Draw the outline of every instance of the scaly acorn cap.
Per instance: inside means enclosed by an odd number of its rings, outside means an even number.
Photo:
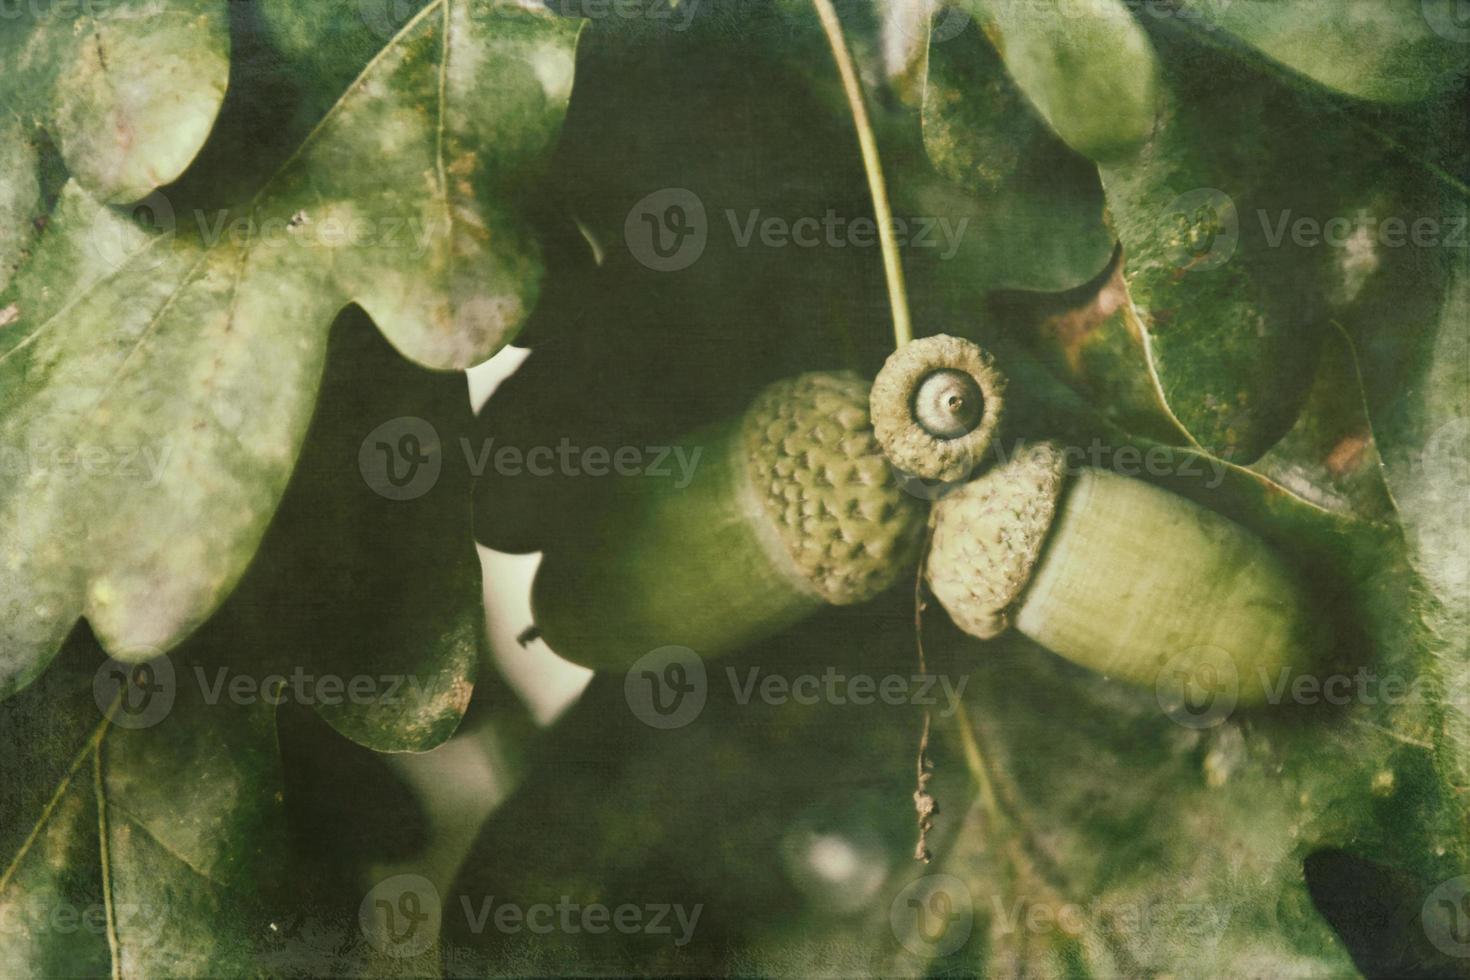
[[[1052,443],[1025,445],[1009,460],[936,503],[934,510],[934,532],[925,574],[931,590],[960,628],[982,640],[996,637],[1011,626],[1011,613],[1029,582],[1055,516],[1065,480],[1065,457]]]
[[[923,503],[905,494],[873,435],[867,413],[868,386],[859,376],[844,374],[806,374],[765,388],[744,413],[684,437],[675,444],[691,463],[686,482],[640,476],[608,482],[578,532],[545,548],[532,591],[532,611],[546,641],[559,655],[593,668],[624,670],[658,647],[685,646],[705,658],[740,648],[780,632],[829,604],[854,604],[874,597],[913,571],[925,515]]]
[[[987,351],[970,341],[947,335],[937,335],[911,341],[891,355],[877,376],[871,389],[870,408],[876,438],[893,464],[904,473],[924,479],[952,483],[967,479],[978,465],[995,436],[1001,420],[1006,380]]]
[[[797,573],[823,601],[838,606],[869,600],[894,585],[914,561],[925,514],[919,502],[901,491],[869,423],[869,384],[855,373],[810,373],[775,383],[762,390],[745,416],[740,435],[750,478],[781,551],[791,560]]]

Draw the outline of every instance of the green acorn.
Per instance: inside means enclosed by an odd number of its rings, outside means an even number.
[[[1270,687],[1257,678],[1315,662],[1326,639],[1295,576],[1262,540],[1228,519],[1150,484],[1091,467],[1069,475],[1062,449],[1046,443],[1029,446],[935,505],[933,543],[925,566],[928,585],[960,629],[986,640],[1013,627],[1057,654],[1108,676],[1155,687],[1166,667],[1200,684],[1214,684],[1222,671],[1231,676],[1240,704],[1263,700]]]
[[[590,529],[574,536],[575,544],[547,549],[534,583],[532,601],[537,627],[551,648],[571,660],[596,668],[624,669],[653,649],[676,644],[710,657],[779,632],[827,604],[850,605],[874,598],[913,569],[925,516],[921,502],[902,492],[868,422],[869,383],[852,373],[811,373],[767,386],[742,416],[679,440],[689,459],[700,453],[688,486],[646,476],[619,479],[591,516]]]

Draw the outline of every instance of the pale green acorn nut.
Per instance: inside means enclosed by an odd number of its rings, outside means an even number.
[[[890,356],[872,385],[870,407],[876,438],[893,464],[905,474],[951,484],[967,479],[978,467],[994,439],[1001,420],[1006,380],[989,353],[971,341],[944,334],[910,341]]]
[[[868,412],[869,384],[852,373],[810,373],[767,386],[741,417],[678,441],[688,456],[701,452],[689,485],[644,476],[614,480],[591,533],[546,550],[533,589],[534,620],[550,647],[565,658],[596,668],[624,669],[656,647],[687,646],[703,657],[721,654],[778,632],[828,604],[848,605],[873,599],[914,569],[925,515],[921,502],[902,492],[872,432]]]
[[[1239,704],[1263,701],[1283,669],[1306,668],[1316,661],[1327,640],[1296,577],[1262,540],[1224,517],[1145,482],[1090,467],[1068,475],[1063,450],[1049,443],[1022,447],[1011,459],[935,504],[933,541],[925,569],[930,588],[959,628],[981,639],[995,638],[1011,626],[1057,654],[1104,675],[1155,686],[1164,667],[1199,669],[1204,662],[1229,662]]]

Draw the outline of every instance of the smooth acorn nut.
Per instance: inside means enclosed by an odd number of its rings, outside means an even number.
[[[946,335],[937,335],[912,341],[891,355],[873,383],[870,404],[875,434],[888,457],[899,470],[914,477],[948,483],[958,482],[970,477],[994,439],[1001,420],[1006,382],[990,354],[971,341]]]
[[[773,384],[762,391],[743,415],[678,441],[688,459],[698,458],[688,485],[645,476],[615,479],[590,518],[590,531],[547,548],[533,587],[533,613],[544,640],[561,656],[594,668],[624,669],[656,647],[686,645],[702,656],[718,655],[779,632],[826,605],[863,603],[889,588],[914,568],[926,513],[920,502],[902,492],[873,435],[868,413],[868,383],[851,373],[811,373]]]
[[[1258,678],[1276,677],[1283,668],[1307,667],[1320,655],[1326,639],[1295,576],[1260,538],[1222,516],[1145,482],[1090,467],[1068,475],[1062,449],[1046,443],[1024,447],[1009,460],[935,504],[933,541],[925,569],[930,588],[960,629],[986,640],[1013,627],[1057,654],[1106,675],[1153,687],[1166,666],[1191,674],[1226,665],[1235,670],[1240,704],[1263,700],[1270,687]]]

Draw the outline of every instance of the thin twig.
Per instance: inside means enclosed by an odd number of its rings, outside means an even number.
[[[914,855],[915,859],[927,864],[933,858],[927,843],[927,836],[933,825],[933,816],[938,813],[938,803],[928,791],[928,784],[933,774],[933,763],[928,753],[932,718],[931,709],[926,705],[923,714],[923,722],[916,763],[916,787],[913,798],[917,815],[919,833]],[[932,519],[927,526],[915,576],[914,593],[914,623],[916,648],[920,674],[928,674],[926,653],[923,641],[923,614],[926,606],[923,596],[923,571],[932,540],[933,524]]]
[[[840,21],[830,0],[812,0],[820,19],[835,60],[854,121],[875,212],[892,314],[895,345],[901,348],[913,339],[913,335],[904,276],[896,241],[892,211],[884,178],[877,143],[865,103],[862,89]]]

